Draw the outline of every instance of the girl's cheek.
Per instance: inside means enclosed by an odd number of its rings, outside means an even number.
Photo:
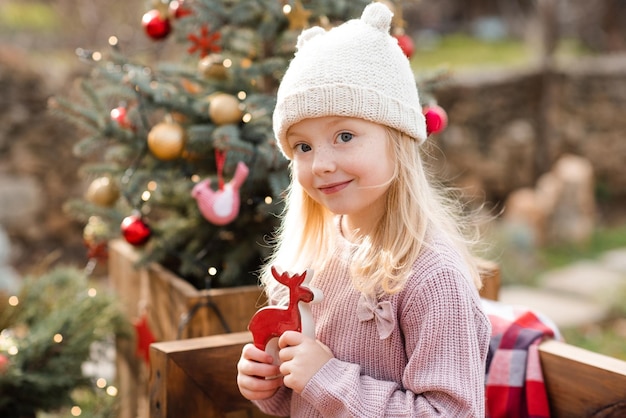
[[[309,170],[304,162],[300,161],[296,161],[293,167],[293,171],[295,175],[297,180],[300,181],[305,178],[307,174],[307,170]]]

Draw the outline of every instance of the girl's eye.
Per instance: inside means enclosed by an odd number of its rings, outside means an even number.
[[[354,135],[352,133],[346,132],[341,132],[338,136],[337,138],[339,142],[348,142],[352,140]]]
[[[299,143],[295,145],[294,150],[297,152],[307,152],[311,150],[311,146],[305,143]]]

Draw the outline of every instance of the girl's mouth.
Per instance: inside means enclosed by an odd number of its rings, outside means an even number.
[[[346,188],[351,182],[352,181],[344,181],[346,182],[342,182],[324,185],[318,188],[322,193],[327,194],[331,194],[336,193]]]

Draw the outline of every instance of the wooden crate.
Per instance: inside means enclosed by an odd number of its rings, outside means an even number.
[[[157,341],[168,341],[245,331],[250,319],[259,307],[263,306],[264,302],[261,289],[257,286],[247,286],[225,289],[199,290],[159,264],[154,264],[144,267],[136,266],[140,256],[134,247],[122,240],[113,240],[109,246],[109,278],[111,286],[121,301],[129,318],[133,320],[145,313],[147,317],[147,322]],[[136,355],[136,341],[123,340],[116,343],[117,355],[116,366],[120,405],[119,418],[148,418],[148,391],[149,369],[143,360]]]
[[[243,345],[252,342],[251,332],[240,332],[226,335],[218,335],[179,341],[156,343],[151,346],[151,360],[153,367],[151,385],[151,418],[199,418],[218,417],[237,418],[242,417],[255,418],[264,416],[254,406],[241,395],[236,384],[236,367]],[[626,417],[626,362],[621,360],[573,346],[561,341],[547,339],[540,344],[539,353],[551,415],[556,418],[583,417]],[[484,298],[497,300],[500,283],[500,269],[496,263],[479,260],[481,276],[484,282],[482,293]],[[210,369],[198,368],[201,363],[209,363],[219,365]],[[243,414],[233,415],[243,409]]]

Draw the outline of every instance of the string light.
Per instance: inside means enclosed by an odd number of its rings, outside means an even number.
[[[252,119],[252,115],[249,113],[245,113],[242,118],[242,121],[245,123],[249,123]]]
[[[108,386],[106,390],[106,393],[110,396],[117,396],[118,392],[118,389],[114,386]]]
[[[230,59],[225,59],[222,64],[225,68],[230,68],[232,65],[232,60]]]
[[[208,270],[208,274],[211,276],[215,276],[217,273],[217,269],[214,267],[210,267]]]
[[[53,336],[53,341],[56,343],[61,343],[63,341],[63,337],[62,334],[58,333]]]
[[[291,5],[287,4],[283,6],[283,10],[282,8],[284,14],[287,15],[290,13],[291,13]]]
[[[264,200],[265,203],[269,205],[270,204],[274,201],[273,200],[272,196],[266,196]]]
[[[80,416],[82,413],[82,411],[80,407],[78,406],[73,406],[70,410],[71,415],[74,416]]]
[[[106,379],[102,378],[98,378],[96,381],[96,386],[101,389],[105,388],[107,384],[107,383]]]
[[[87,292],[88,296],[93,298],[94,297],[97,295],[97,290],[94,288],[89,288]]]
[[[142,193],[141,198],[144,202],[147,202],[149,200],[151,196],[151,192],[147,190]]]
[[[14,345],[9,347],[8,346],[7,353],[10,355],[17,355],[19,351],[18,347]]]
[[[14,307],[18,305],[19,303],[19,298],[16,296],[10,296],[8,300],[9,305]]]

